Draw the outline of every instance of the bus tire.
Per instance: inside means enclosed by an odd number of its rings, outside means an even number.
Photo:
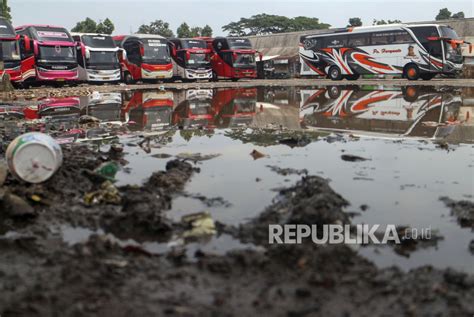
[[[328,75],[331,80],[336,81],[342,80],[343,77],[341,71],[338,66],[332,65],[334,66],[331,66],[328,72]]]
[[[341,91],[340,87],[336,86],[328,86],[327,90],[328,94],[331,99],[336,99],[340,96],[341,92]]]
[[[436,75],[437,74],[429,73],[422,73],[424,74],[420,74],[421,79],[424,80],[429,80],[433,79]]]
[[[127,85],[134,84],[135,82],[132,76],[129,72],[125,72],[124,75],[124,81]]]
[[[347,75],[346,78],[347,80],[352,81],[358,80],[360,78],[360,74],[354,74],[350,75]]]
[[[236,82],[240,79],[238,78],[232,78],[232,80],[231,78],[232,82]]]
[[[413,64],[409,64],[405,66],[404,71],[404,77],[408,79],[409,80],[418,80],[420,77],[420,71],[417,65]]]

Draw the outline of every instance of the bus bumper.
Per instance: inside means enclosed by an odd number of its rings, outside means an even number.
[[[234,72],[234,78],[255,78],[257,77],[257,73],[256,70],[250,69],[236,69]]]
[[[59,71],[55,70],[49,70],[38,67],[36,69],[36,79],[40,81],[77,81],[78,79],[78,72],[77,68],[73,70],[63,70]]]
[[[173,74],[173,69],[161,71],[149,71],[142,68],[142,78],[146,80],[149,79],[147,80],[165,79],[172,78]]]
[[[186,69],[185,71],[185,75],[186,79],[211,79],[212,77],[212,71],[211,69],[205,70],[196,70]]]
[[[121,77],[121,73],[119,68],[115,70],[87,70],[87,81],[94,82],[111,82],[120,81]]]

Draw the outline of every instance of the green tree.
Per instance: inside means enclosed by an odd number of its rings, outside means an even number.
[[[362,26],[362,22],[360,18],[358,17],[352,17],[354,18],[350,18],[349,21],[348,27],[353,27]]]
[[[145,25],[145,24],[141,25],[136,33],[147,34],[154,34],[169,38],[170,37],[174,37],[174,33],[173,32],[169,27],[169,23],[165,22],[161,20],[154,20],[156,21],[150,23],[149,25]]]
[[[78,22],[77,22],[76,26],[71,29],[72,32],[89,33],[96,33],[97,25],[97,23],[93,20],[91,18],[87,17],[85,20]]]
[[[192,27],[190,31],[190,37],[197,37],[201,36],[202,32],[202,28],[200,27]]]
[[[0,9],[1,10],[0,15],[2,16],[11,22],[11,10],[9,6],[8,5],[8,0],[1,0]]]
[[[465,16],[464,12],[461,11],[461,12],[456,13],[451,16],[452,19],[461,19],[465,18]]]
[[[177,37],[180,38],[187,38],[192,37],[190,28],[187,23],[183,22],[177,29]]]
[[[212,28],[208,25],[206,25],[202,28],[201,35],[201,36],[206,37],[212,37],[213,33],[213,32]]]
[[[435,18],[435,20],[441,20],[450,19],[451,17],[451,12],[446,8],[442,8],[444,9],[440,9],[438,14]]]
[[[106,34],[112,34],[115,28],[113,23],[112,22],[109,18],[107,18],[103,21],[102,21],[97,25],[96,30],[97,33]]]
[[[330,24],[320,23],[318,18],[313,18],[301,16],[293,18],[288,18],[283,16],[263,14],[259,14],[249,17],[251,18],[242,18],[236,22],[232,22],[222,27],[222,30],[229,32],[229,35],[235,36],[252,35],[269,34],[287,32],[320,29],[326,29],[330,27]]]

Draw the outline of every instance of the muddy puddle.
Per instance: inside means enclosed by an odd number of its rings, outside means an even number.
[[[103,161],[116,160],[119,166],[113,184],[122,195],[122,213],[104,201],[88,211],[81,197],[97,187],[78,177],[77,186],[87,183],[86,189],[76,188],[70,196],[62,196],[61,183],[39,189],[33,186],[15,190],[26,197],[37,192],[54,202],[73,196],[66,210],[40,202],[33,205],[41,220],[26,223],[4,220],[0,230],[3,241],[20,239],[22,234],[35,237],[43,249],[61,242],[69,249],[89,244],[99,236],[127,251],[150,256],[163,256],[180,248],[192,263],[205,254],[221,256],[241,250],[258,253],[265,252],[265,245],[235,234],[235,228],[253,221],[269,206],[278,205],[283,189],[293,186],[310,175],[327,179],[331,188],[349,203],[341,208],[351,219],[352,224],[372,224],[405,226],[421,229],[430,228],[434,236],[430,243],[421,243],[416,248],[400,250],[389,246],[364,246],[350,247],[362,258],[374,263],[377,269],[387,269],[394,265],[405,272],[425,266],[474,274],[472,222],[463,226],[442,197],[458,201],[474,202],[474,91],[470,89],[419,87],[348,86],[314,87],[272,87],[139,91],[126,91],[119,93],[94,93],[84,96],[5,102],[0,106],[3,149],[18,134],[28,131],[40,131],[50,134],[68,150],[72,159],[61,176],[75,175],[74,164],[95,168]],[[217,232],[189,242],[180,224],[187,215],[203,212],[215,223]],[[140,209],[166,211],[160,218]],[[84,153],[74,154],[77,145],[82,144]],[[47,192],[55,190],[60,191],[56,196]],[[11,179],[5,184],[15,186]],[[122,214],[128,208],[134,212]],[[125,262],[113,262],[119,266]],[[159,202],[152,202],[154,196]]]

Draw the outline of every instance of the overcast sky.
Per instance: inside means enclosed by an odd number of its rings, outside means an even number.
[[[350,17],[360,17],[365,24],[371,25],[373,19],[398,19],[405,22],[433,20],[440,8],[446,7],[452,12],[464,11],[466,17],[473,17],[474,0],[449,1],[431,0],[374,0],[370,1],[326,0],[299,0],[291,1],[269,0],[169,0],[165,1],[159,0],[10,0],[9,4],[11,8],[14,26],[25,24],[52,24],[64,26],[69,29],[73,27],[77,21],[82,20],[87,17],[97,20],[109,17],[115,25],[115,34],[126,34],[137,31],[139,25],[159,19],[169,22],[172,30],[176,33],[176,29],[182,22],[186,22],[191,26],[203,26],[208,23],[213,29],[215,35],[225,35],[221,29],[222,25],[256,14],[263,13],[281,15],[289,17],[302,16],[317,17],[322,22],[328,23],[335,27],[345,27]]]

